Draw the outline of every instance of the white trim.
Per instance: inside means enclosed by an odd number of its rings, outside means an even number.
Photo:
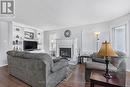
[[[33,30],[43,31],[43,30],[32,26],[20,23],[16,22],[13,21],[13,25],[20,27],[26,28],[35,29]]]
[[[126,69],[127,72],[130,72],[130,69]]]
[[[125,33],[126,33],[125,36],[126,41],[125,44],[125,50],[127,54],[128,57],[129,55],[129,35],[128,37],[129,31],[129,21],[127,21],[123,22],[121,25],[121,23],[114,25],[113,25],[109,28],[111,28],[111,38],[113,47],[115,50],[115,33],[114,28],[118,27],[119,26],[125,25],[126,26]]]
[[[116,37],[115,39],[116,32],[116,28],[120,27],[125,26],[125,50],[123,51],[127,52],[128,51],[127,48],[128,48],[127,45],[127,38],[128,40],[127,35],[127,31],[128,33],[127,27],[128,23],[125,24],[113,27],[112,30],[113,28],[112,32],[113,30],[113,44],[115,50],[116,48],[116,44],[118,42],[115,42]]]
[[[7,66],[9,64],[2,64],[4,65],[0,65],[0,67]]]

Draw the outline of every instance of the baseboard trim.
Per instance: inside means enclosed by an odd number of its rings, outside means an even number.
[[[128,72],[130,72],[130,69],[125,70]]]
[[[2,64],[4,65],[0,65],[0,67],[7,66],[9,64]]]

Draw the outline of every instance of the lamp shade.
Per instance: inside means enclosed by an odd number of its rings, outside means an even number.
[[[101,33],[99,32],[95,32],[96,35],[99,35]]]
[[[118,55],[114,52],[110,43],[106,41],[104,42],[103,42],[101,47],[98,53],[98,56],[109,57],[117,57]]]

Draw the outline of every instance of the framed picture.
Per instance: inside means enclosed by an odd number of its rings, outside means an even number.
[[[34,39],[34,33],[32,32],[24,31],[24,35],[25,39]]]

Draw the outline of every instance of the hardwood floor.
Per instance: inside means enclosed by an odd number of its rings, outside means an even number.
[[[85,85],[85,78],[84,80],[85,72],[85,68],[84,70],[85,66],[83,64],[81,65],[77,65],[76,69],[72,72],[72,74],[67,77],[69,78],[67,78],[58,84],[57,87],[90,87],[89,83],[86,83]],[[30,86],[23,82],[8,74],[8,68],[6,67],[1,67],[0,70],[0,87],[30,87]],[[127,87],[129,87],[130,85],[130,73],[127,73]],[[100,86],[94,86],[97,87],[102,87]]]
[[[68,78],[62,81],[57,87],[90,87],[90,83],[85,83],[85,66],[82,64],[79,65],[78,64],[75,70],[74,70],[70,76],[68,76]],[[101,86],[94,86],[97,87],[103,87]]]
[[[84,65],[77,65],[76,69],[72,72],[72,74],[68,76],[68,78],[62,81],[57,87],[85,87],[85,78],[84,80],[85,72],[84,74],[85,70],[84,67],[85,69]]]

